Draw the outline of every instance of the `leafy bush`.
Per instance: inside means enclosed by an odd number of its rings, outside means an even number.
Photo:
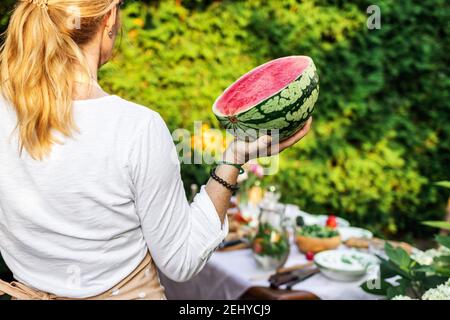
[[[270,2],[254,14],[250,25],[256,32],[253,47],[258,48],[263,56],[274,57],[305,52],[315,59],[321,78],[321,93],[315,118],[314,133],[310,138],[283,157],[282,172],[274,178],[285,190],[285,201],[296,202],[308,211],[317,212],[331,211],[349,218],[352,222],[390,233],[408,230],[418,231],[418,220],[442,216],[445,194],[428,187],[428,181],[441,179],[446,176],[449,157],[449,129],[448,122],[450,111],[448,65],[449,31],[445,26],[450,14],[441,12],[440,5],[449,7],[442,0],[416,4],[393,1],[377,1],[382,13],[382,30],[368,30],[365,25],[366,19],[365,9],[374,2],[360,1],[350,4],[339,4],[335,1],[304,2],[286,1],[283,8],[276,2]]]

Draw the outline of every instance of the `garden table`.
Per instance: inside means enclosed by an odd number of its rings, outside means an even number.
[[[329,299],[358,300],[379,299],[380,297],[366,293],[359,287],[366,279],[362,279],[352,282],[340,282],[329,279],[319,273],[294,286],[291,291],[269,289],[268,277],[275,271],[265,271],[259,268],[249,249],[235,251],[214,253],[205,267],[197,276],[185,283],[176,283],[161,275],[161,281],[166,290],[168,299],[183,300],[234,300],[252,297],[262,299]],[[305,256],[299,252],[296,246],[292,242],[290,255],[285,267],[307,263]],[[342,246],[338,250],[349,250]]]

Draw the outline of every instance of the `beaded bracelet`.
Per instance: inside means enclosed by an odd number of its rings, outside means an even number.
[[[217,169],[213,168],[215,169],[212,169],[210,174],[212,179],[213,179],[232,192],[235,192],[239,190],[239,185],[237,184],[233,185],[227,182],[218,176],[217,177],[215,170]]]
[[[218,164],[221,165],[227,165],[232,166],[238,169],[240,175],[244,173],[246,171],[243,168],[243,166],[239,164],[235,164],[230,162],[224,161],[219,161]]]

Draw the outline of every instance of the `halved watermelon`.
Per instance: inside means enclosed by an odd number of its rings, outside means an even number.
[[[260,66],[246,74],[229,87],[215,102],[213,106],[213,111],[221,125],[239,138],[249,137],[254,140],[261,134],[267,134],[259,130],[278,130],[279,139],[283,140],[291,136],[303,127],[313,111],[319,95],[319,80],[315,65],[311,58],[306,56],[291,56],[274,60]]]

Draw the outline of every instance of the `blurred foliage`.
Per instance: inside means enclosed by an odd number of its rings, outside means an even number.
[[[168,0],[164,1],[129,1],[123,12],[123,34],[113,62],[104,67],[101,74],[102,84],[110,91],[160,112],[171,129],[184,128],[193,131],[193,121],[204,121],[214,127],[218,126],[210,108],[218,95],[239,76],[261,63],[281,56],[302,54],[312,56],[321,76],[321,94],[314,117],[313,132],[300,144],[282,155],[280,173],[263,181],[280,185],[284,201],[297,204],[305,210],[314,213],[333,213],[348,219],[353,223],[390,236],[411,233],[421,236],[420,220],[442,220],[447,193],[429,185],[433,181],[448,179],[450,121],[450,27],[450,9],[448,0],[431,0],[418,2],[391,0],[364,1],[318,0],[253,0],[249,1]],[[183,165],[183,174],[186,185],[205,182],[208,175],[207,166]],[[366,25],[368,6],[374,4],[381,8],[381,30],[369,30]],[[3,1],[0,5],[2,24],[5,20],[4,10],[12,1]]]

